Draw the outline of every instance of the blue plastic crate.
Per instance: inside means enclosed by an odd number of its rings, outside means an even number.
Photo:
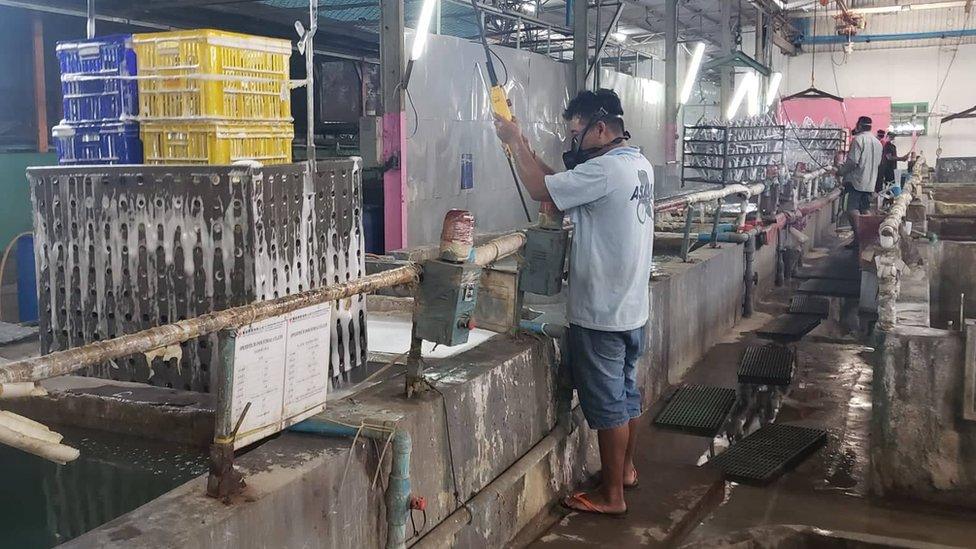
[[[56,49],[61,72],[64,120],[69,122],[116,121],[138,116],[139,106],[137,81],[117,78],[137,75],[137,63],[131,35],[113,35],[82,41],[59,42]]]
[[[52,132],[61,165],[117,164],[141,164],[143,160],[143,149],[139,131],[139,124],[135,122],[107,122],[103,123],[88,123],[62,124],[54,128]]]

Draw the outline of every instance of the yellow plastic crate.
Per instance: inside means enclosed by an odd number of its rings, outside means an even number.
[[[224,165],[245,160],[255,160],[267,165],[288,163],[292,162],[292,142],[295,134],[291,123],[282,123],[191,122],[183,123],[158,122],[144,122],[139,126],[144,150],[144,163],[149,164],[211,164]]]
[[[180,119],[221,119],[241,121],[291,121],[289,77],[290,41],[206,29],[196,30],[133,34],[133,46],[137,56],[140,112],[141,120]]]

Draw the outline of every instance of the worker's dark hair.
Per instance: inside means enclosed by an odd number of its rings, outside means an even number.
[[[624,113],[620,98],[612,89],[599,89],[595,92],[587,90],[581,92],[574,98],[570,102],[563,113],[564,119],[569,120],[578,117],[586,123],[591,122],[594,115],[602,110],[606,112],[605,122],[617,133],[623,134],[624,130],[624,125],[622,117]]]
[[[865,116],[860,116],[857,121],[854,129],[856,133],[859,133],[871,130],[873,121],[871,117]]]

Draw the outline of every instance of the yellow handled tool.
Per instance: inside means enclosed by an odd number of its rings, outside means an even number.
[[[496,55],[490,50],[477,0],[470,0],[478,22],[480,38],[486,55],[486,66],[490,82],[489,93],[492,110],[497,116],[507,121],[513,121],[512,104],[507,95],[504,88],[500,83],[494,67],[492,56]],[[532,220],[518,178],[511,150],[507,145],[503,145],[504,149],[520,201],[527,219],[531,224]]]
[[[507,121],[513,120],[513,114],[511,109],[512,105],[504,89],[501,85],[493,84],[489,91],[492,109],[495,114]],[[489,61],[490,64],[490,56]]]

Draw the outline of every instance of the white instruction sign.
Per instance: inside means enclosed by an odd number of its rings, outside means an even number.
[[[329,382],[329,374],[332,304],[326,303],[301,309],[283,316],[258,322],[239,328],[235,337],[232,387],[231,424],[235,426],[249,401],[250,405],[233,445],[238,448],[271,435],[324,409]]]

